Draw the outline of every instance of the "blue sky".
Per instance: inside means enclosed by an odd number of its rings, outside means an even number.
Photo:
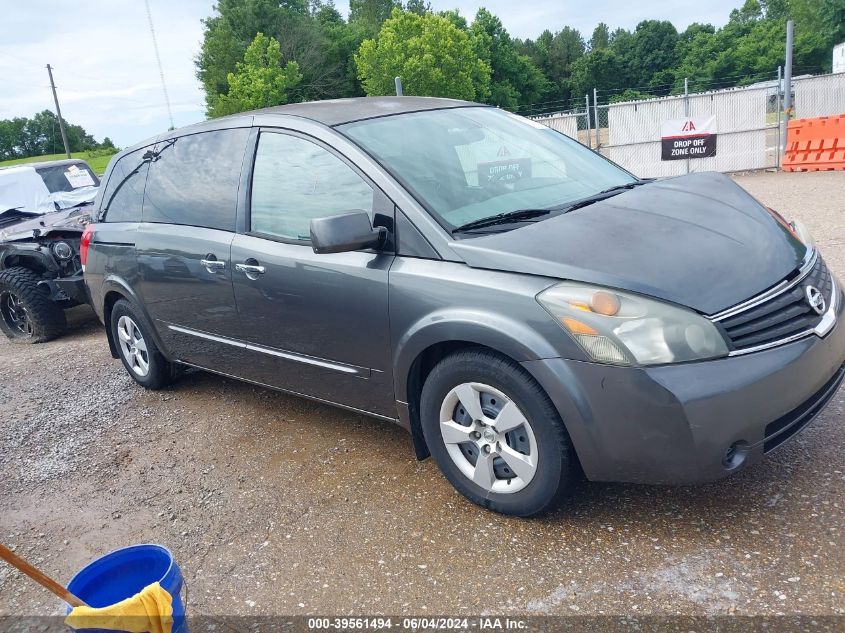
[[[46,108],[54,109],[45,67],[48,62],[53,68],[64,118],[85,128],[99,140],[108,135],[118,146],[126,146],[167,129],[169,124],[143,2],[139,0],[90,0],[74,3],[59,3],[52,0],[27,0],[6,11],[0,27],[0,119],[31,115]],[[669,19],[681,30],[692,22],[709,22],[720,27],[740,0],[668,0],[658,3],[638,3],[627,0],[597,0],[577,3],[565,0],[489,0],[482,2],[463,0],[432,0],[435,10],[457,8],[470,20],[481,5],[498,15],[514,37],[534,37],[546,28],[555,31],[567,25],[578,28],[587,39],[597,23],[604,20],[610,27],[634,28],[643,19]],[[151,8],[176,127],[204,119],[204,102],[193,61],[198,52],[202,34],[201,19],[212,13],[213,0],[151,0]],[[345,13],[349,2],[337,1],[338,8]]]

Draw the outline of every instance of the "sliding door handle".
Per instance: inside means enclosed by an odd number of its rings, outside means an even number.
[[[240,272],[247,274],[247,276],[264,274],[266,270],[264,266],[241,263],[235,265],[235,269]]]
[[[221,260],[211,259],[202,259],[201,264],[205,267],[208,272],[213,273],[224,270],[226,266],[226,262]]]

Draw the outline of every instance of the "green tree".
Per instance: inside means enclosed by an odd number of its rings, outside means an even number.
[[[567,26],[554,34],[548,30],[543,31],[535,41],[528,40],[519,43],[519,50],[531,58],[547,79],[546,88],[541,100],[547,102],[555,101],[564,106],[573,98],[571,87],[571,69],[573,63],[585,54],[585,44],[580,32]]]
[[[732,10],[730,14],[729,23],[744,25],[751,24],[759,20],[763,17],[763,10],[759,0],[746,0],[741,8]]]
[[[401,8],[401,0],[349,0],[349,22],[362,28],[366,36],[370,38],[374,37],[379,31],[383,23],[391,17],[392,11],[396,8]]]
[[[354,61],[354,55],[365,38],[363,29],[356,25],[348,24],[333,4],[326,4],[318,7],[313,14],[321,35],[321,51],[325,61],[324,69],[328,71],[327,80],[321,93],[325,98],[359,96],[364,94],[357,77],[357,71]]]
[[[604,22],[600,22],[595,28],[591,37],[589,46],[591,51],[594,50],[598,50],[606,48],[610,45],[610,32],[608,26]]]
[[[26,139],[25,131],[27,119],[22,117],[16,117],[12,119],[0,120],[0,160],[5,160],[27,156]]]
[[[405,6],[405,10],[411,12],[421,15],[427,13],[431,13],[433,12],[431,4],[426,0],[407,0]]]
[[[474,100],[486,100],[490,93],[490,66],[479,57],[468,34],[458,28],[446,17],[430,14],[420,15],[394,8],[390,18],[382,26],[377,38],[364,40],[355,58],[360,79],[367,95],[388,95],[394,93],[394,77],[401,76],[405,93],[411,95],[435,96]]]
[[[460,13],[457,9],[452,9],[438,12],[438,15],[445,18],[457,28],[463,31],[467,31],[469,27],[467,21]]]
[[[609,101],[613,103],[643,100],[651,98],[654,96],[634,89],[625,89],[625,90],[610,97]]]
[[[634,84],[628,87],[640,87],[649,86],[656,88],[661,84],[671,84],[675,74],[670,72],[676,67],[678,59],[677,52],[679,37],[677,31],[672,23],[667,21],[647,20],[639,23],[634,31],[630,47],[626,54],[625,61],[627,79]],[[621,51],[616,50],[617,54]]]
[[[200,53],[196,60],[197,74],[203,85],[206,97],[207,110],[210,114],[219,97],[229,92],[228,75],[236,70],[236,64],[243,60],[246,49],[259,31],[280,41],[282,62],[297,61],[302,79],[289,95],[291,101],[351,96],[361,93],[351,57],[365,36],[361,28],[348,25],[330,2],[298,0],[221,0],[216,7],[218,14],[204,20],[205,29]]]
[[[0,121],[0,160],[38,156],[63,152],[64,148],[58,118],[52,111],[45,110],[32,116],[32,118],[20,117]],[[82,127],[64,120],[69,149],[73,152],[87,151],[103,147],[113,147],[111,141],[106,137],[101,145]]]
[[[220,95],[228,92],[228,75],[235,70],[236,64],[244,58],[245,51],[258,32],[262,32],[281,41],[284,32],[292,23],[308,17],[308,5],[306,0],[217,0],[216,9],[218,14],[204,19],[204,35],[200,53],[195,61],[198,76],[205,91],[207,108],[209,112]]]
[[[282,104],[288,102],[288,92],[298,84],[301,79],[298,64],[293,61],[287,62],[283,67],[280,46],[278,41],[259,32],[246,51],[243,62],[237,62],[236,72],[228,74],[229,90],[227,94],[220,95],[214,104],[211,113],[213,117]]]
[[[845,0],[823,0],[818,14],[821,19],[823,28],[828,41],[832,44],[837,44],[845,41]]]
[[[513,110],[518,106],[538,102],[546,89],[546,80],[543,74],[529,57],[519,53],[500,19],[484,8],[480,8],[477,13],[470,29],[476,49],[481,59],[488,63],[492,70],[490,90],[491,94],[489,102],[506,109]]]
[[[202,82],[209,112],[231,88],[228,80],[259,31],[280,42],[281,66],[296,60],[302,79],[285,93],[290,101],[363,95],[362,77],[371,77],[369,90],[393,93],[393,76],[399,69],[408,90],[449,92],[453,94],[475,94],[474,98],[509,108],[540,102],[563,108],[580,103],[585,91],[634,89],[654,95],[680,91],[687,76],[693,89],[740,85],[771,77],[783,60],[786,19],[796,20],[794,68],[799,72],[830,70],[832,45],[845,40],[845,0],[739,0],[726,25],[718,29],[708,24],[692,24],[680,34],[668,20],[644,20],[632,31],[597,24],[587,44],[577,30],[566,26],[555,32],[546,30],[533,39],[512,39],[500,20],[486,9],[479,10],[471,27],[457,10],[437,12],[440,20],[395,24],[393,30],[407,27],[417,46],[380,37],[381,27],[404,2],[405,13],[428,19],[433,13],[429,0],[350,0],[350,18],[346,21],[330,0],[218,0],[215,14],[205,20],[202,47],[196,62],[198,76]],[[465,36],[486,70],[474,62],[464,69],[449,64],[454,55],[463,56],[464,39],[451,30],[445,41],[459,48],[438,52],[433,33],[447,33],[433,24],[444,21]],[[382,46],[402,53],[390,62],[381,54],[369,59]],[[357,67],[356,52],[365,68]],[[374,40],[363,49],[363,40]]]
[[[612,49],[601,49],[591,52],[573,62],[571,82],[573,99],[592,93],[593,88],[600,90],[616,89],[620,87],[618,80],[622,74],[623,62]]]
[[[710,24],[692,23],[679,35],[679,45],[685,45],[692,41],[698,34],[703,33],[714,35],[716,30],[714,26]]]

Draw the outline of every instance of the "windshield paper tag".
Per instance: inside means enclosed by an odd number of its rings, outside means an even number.
[[[94,182],[90,174],[87,170],[75,168],[77,166],[73,166],[63,173],[65,177],[74,189],[86,186],[94,186]]]
[[[479,184],[482,186],[490,186],[497,183],[511,183],[518,180],[531,177],[531,158],[514,158],[512,159],[478,163],[478,170]]]

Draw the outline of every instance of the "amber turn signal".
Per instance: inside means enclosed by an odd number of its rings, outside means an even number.
[[[561,321],[568,330],[573,334],[592,335],[598,335],[598,332],[593,328],[586,324],[582,323],[582,322],[570,317],[563,317]]]

